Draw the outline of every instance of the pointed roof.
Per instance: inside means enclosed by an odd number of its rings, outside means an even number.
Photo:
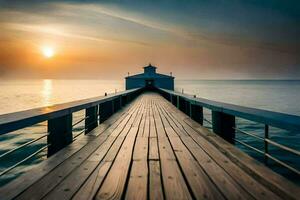
[[[155,79],[164,78],[170,78],[174,79],[174,77],[173,76],[157,73],[156,72],[156,68],[158,68],[154,66],[149,63],[149,65],[142,68],[144,68],[144,73],[137,74],[129,76],[128,75],[125,79],[131,78],[142,79],[146,79],[151,78]],[[147,73],[147,71],[153,71],[153,73]]]
[[[147,78],[145,79],[150,78],[171,78],[175,79],[173,78],[175,77],[171,76],[157,73],[152,75],[144,74],[146,73],[143,73],[134,75],[126,77],[125,76],[126,80],[128,78],[140,78],[144,79]]]
[[[155,69],[158,68],[152,65],[151,64],[150,62],[149,65],[142,68],[145,68],[143,69],[148,68],[153,68]]]

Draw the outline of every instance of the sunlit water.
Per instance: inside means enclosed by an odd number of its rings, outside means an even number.
[[[77,100],[98,96],[102,96],[105,92],[107,93],[111,93],[115,92],[115,90],[119,91],[124,90],[124,81],[114,81],[84,80],[9,80],[1,81],[0,79],[0,114],[8,113],[13,112],[30,109],[38,107],[45,106]]]
[[[189,94],[195,94],[200,97],[234,104],[270,110],[297,115],[300,115],[300,81],[176,81],[175,86],[176,90],[182,92]],[[8,113],[77,100],[87,98],[98,96],[102,96],[107,93],[124,90],[124,81],[81,80],[0,80],[0,114]],[[46,123],[41,123],[24,129],[0,136],[0,154],[1,154],[26,142],[46,134]],[[33,153],[46,145],[46,138],[35,143],[0,160],[0,172]],[[277,129],[272,128],[270,134],[271,138],[276,141],[294,148],[300,150],[299,133],[292,133]],[[46,150],[0,178],[0,185],[14,178],[46,158]],[[263,125],[240,119],[237,119],[237,126],[246,131],[263,136]],[[300,163],[297,157],[270,146],[270,152],[280,159],[290,163],[292,165],[299,168]],[[263,150],[263,143],[245,135],[237,134],[236,138]],[[269,164],[271,168],[292,179],[294,175],[270,162]],[[240,145],[236,145],[260,161],[264,158],[260,155]],[[84,111],[74,113],[73,122],[80,120],[84,115]],[[83,130],[83,123],[79,123],[74,130],[74,135]],[[205,109],[205,116],[208,120],[212,119],[209,111]],[[210,127],[208,122],[203,125]],[[293,181],[299,182],[298,179]]]

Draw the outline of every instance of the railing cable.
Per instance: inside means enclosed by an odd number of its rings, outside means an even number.
[[[21,145],[20,146],[10,150],[6,152],[1,155],[0,154],[0,159],[20,149],[39,140],[40,140],[45,137],[49,135],[48,131],[47,134],[35,139],[25,143]]]
[[[251,133],[247,132],[235,127],[232,127],[233,129],[237,131],[246,135],[248,135],[256,138],[260,140],[264,141],[264,138],[261,137]]]
[[[72,123],[72,127],[73,127],[79,124],[84,121],[84,120],[89,118],[89,116],[85,117],[81,119],[73,124]]]
[[[17,163],[1,172],[0,171],[0,176],[1,176],[12,170],[21,164],[25,162],[33,157],[44,150],[50,146],[50,145],[50,144],[43,147],[34,153],[27,157]]]

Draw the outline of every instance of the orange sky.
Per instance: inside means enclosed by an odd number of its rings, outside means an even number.
[[[133,7],[111,4],[84,4],[56,2],[47,4],[32,10],[13,6],[3,7],[0,11],[0,77],[5,78],[95,78],[110,79],[120,79],[129,72],[134,73],[141,71],[142,67],[150,62],[158,66],[160,72],[167,73],[172,71],[175,76],[181,79],[233,79],[256,78],[260,79],[267,78],[293,78],[300,77],[298,43],[292,45],[288,42],[277,42],[273,43],[257,38],[256,33],[240,35],[231,32],[235,29],[228,31],[225,22],[207,19],[190,21],[186,19],[189,15],[188,10],[181,12],[186,12],[181,19],[175,20],[177,16],[174,10],[161,10],[161,16]],[[53,58],[45,58],[42,54],[41,50],[45,46],[53,47],[55,54]]]

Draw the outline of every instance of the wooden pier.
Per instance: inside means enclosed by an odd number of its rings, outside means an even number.
[[[239,150],[219,136],[211,132],[182,112],[160,95],[152,92],[147,92],[141,94],[129,104],[121,109],[98,126],[94,126],[90,132],[55,153],[32,170],[0,188],[0,199],[57,199],[61,200],[68,199],[135,199],[139,200],[146,199],[296,199],[300,197],[300,188]],[[89,114],[94,113],[91,108]]]

